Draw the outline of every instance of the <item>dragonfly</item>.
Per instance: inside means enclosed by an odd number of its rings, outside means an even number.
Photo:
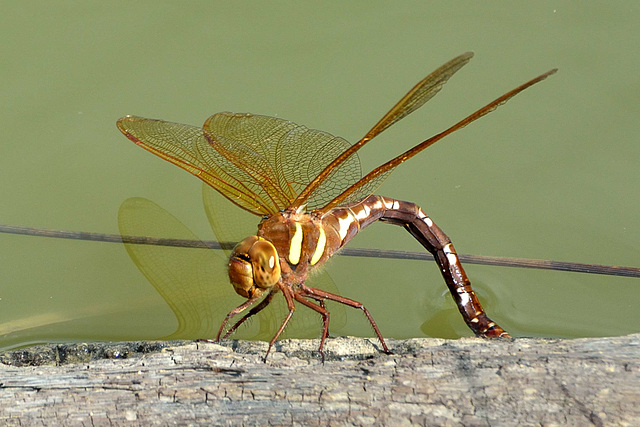
[[[473,53],[468,52],[454,58],[432,72],[413,87],[354,145],[342,138],[279,118],[251,114],[222,112],[210,116],[201,127],[127,115],[116,122],[119,130],[137,145],[193,174],[242,209],[260,217],[256,233],[239,242],[232,251],[228,263],[228,275],[235,292],[247,300],[228,313],[222,322],[215,340],[226,339],[244,323],[267,307],[278,294],[283,294],[288,311],[269,343],[264,360],[294,314],[296,302],[317,312],[323,321],[318,351],[324,359],[323,347],[329,334],[330,315],[324,301],[332,301],[361,310],[371,325],[385,353],[390,351],[372,315],[359,301],[306,285],[309,275],[318,270],[360,231],[376,221],[402,226],[428,251],[434,256],[446,284],[465,322],[476,336],[488,338],[510,337],[506,331],[487,316],[471,286],[451,240],[417,204],[373,194],[398,166],[441,139],[489,113],[522,91],[552,75],[558,69],[553,69],[513,89],[441,132],[419,143],[363,176],[358,155],[359,150],[386,129],[418,109],[437,94],[451,77],[472,59]],[[240,318],[229,327],[230,320],[241,314]]]

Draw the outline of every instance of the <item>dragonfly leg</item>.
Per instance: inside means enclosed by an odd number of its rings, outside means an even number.
[[[309,287],[302,285],[301,288],[303,290],[307,297],[319,300],[327,299],[362,310],[373,328],[382,346],[384,353],[391,354],[381,333],[380,332],[378,327],[370,313],[363,304],[357,301],[338,295],[315,288]],[[327,320],[327,330],[325,331],[328,335],[328,317]]]
[[[312,302],[305,299],[305,296],[316,300],[316,297],[307,294],[303,287],[300,290],[294,291],[293,296],[295,300],[317,312],[322,316],[323,326],[323,330],[318,351],[319,351],[323,364],[325,357],[323,349],[325,341],[328,335],[328,332],[330,315],[328,311],[324,306],[323,300],[319,300],[323,305],[315,304]]]
[[[256,306],[254,307],[229,329],[222,338],[223,339],[227,338],[241,325],[249,318],[257,314],[269,304],[274,297],[275,293],[271,292]]]
[[[460,262],[451,240],[417,205],[409,202],[398,201],[386,198],[382,198],[387,208],[379,220],[403,226],[433,255],[452,295],[466,323],[477,336],[492,338],[503,337],[509,337],[508,333],[486,315],[473,290],[469,280]]]
[[[325,304],[325,299],[312,294],[307,294],[305,289],[309,289],[305,286],[304,285],[305,290],[304,295],[305,298],[309,298],[314,300],[317,301],[317,306],[318,306],[323,309],[327,310]],[[327,328],[327,337],[330,335],[329,331]],[[312,307],[311,307],[314,311],[319,311]]]
[[[295,306],[293,300],[293,292],[289,286],[284,284],[280,280],[277,284],[278,288],[282,291],[286,301],[289,311],[286,317],[277,332],[272,339],[269,344],[267,351],[263,360],[265,363],[269,353],[273,345],[277,339],[281,334],[291,318],[295,310]]]
[[[252,298],[246,301],[242,304],[230,311],[226,316],[221,325],[216,338],[215,342],[220,342],[220,337],[226,325],[230,319],[239,313],[243,311],[258,301],[261,298],[259,297]],[[244,317],[241,321],[244,321]],[[226,337],[229,335],[225,335],[225,339]]]

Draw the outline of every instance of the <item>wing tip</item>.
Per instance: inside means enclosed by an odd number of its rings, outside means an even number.
[[[126,123],[129,122],[134,121],[132,120],[137,119],[137,117],[132,115],[127,115],[120,118],[116,121],[116,125],[121,132],[126,135],[128,134]]]

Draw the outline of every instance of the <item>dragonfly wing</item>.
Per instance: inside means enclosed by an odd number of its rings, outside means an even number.
[[[218,241],[225,242],[236,243],[247,237],[256,233],[257,227],[256,217],[246,212],[237,210],[227,199],[207,185],[202,185],[202,191],[203,205],[211,227]],[[227,248],[226,253],[227,257],[230,255],[231,251]]]
[[[248,114],[219,113],[210,117],[204,124],[205,133],[211,144],[231,162],[237,165],[255,181],[260,183],[261,189],[251,189],[263,199],[269,199],[275,205],[276,211],[287,208],[303,189],[337,156],[350,146],[348,141],[325,132],[308,128],[279,118]],[[360,162],[358,156],[352,156],[348,161],[331,171],[331,177],[306,200],[309,208],[321,207],[358,180],[361,176]]]
[[[297,159],[297,162],[289,161],[287,165],[287,174],[292,180],[297,196],[333,159],[350,146],[349,142],[342,138],[320,131],[307,129],[303,134],[291,133],[283,145],[279,158],[283,163],[287,159]],[[327,179],[312,192],[306,201],[307,209],[315,209],[323,206],[361,178],[362,174],[359,157],[355,154],[332,170]],[[306,149],[302,149],[294,143],[289,143],[301,139],[307,141]]]
[[[420,143],[382,165],[374,169],[349,188],[340,194],[320,210],[322,212],[327,212],[334,207],[358,200],[371,194],[378,188],[397,166],[416,155],[425,149],[446,136],[464,127],[494,110],[505,103],[513,97],[529,87],[545,79],[556,72],[558,69],[552,69],[506,93],[468,116],[447,129]]]
[[[175,315],[178,322],[176,331],[164,339],[194,339],[215,337],[222,320],[227,313],[238,304],[238,297],[228,282],[226,271],[226,259],[209,249],[201,242],[202,248],[187,248],[126,243],[125,248],[135,264],[169,306]],[[118,219],[121,235],[126,236],[145,236],[200,241],[181,222],[156,204],[144,198],[131,198],[124,201],[119,210]],[[243,329],[242,337],[254,337],[257,333],[260,325],[253,325],[252,329]]]
[[[461,68],[468,63],[473,56],[473,52],[467,52],[449,61],[431,73],[417,84],[394,105],[373,127],[362,139],[337,156],[323,169],[314,178],[307,187],[302,190],[291,206],[296,207],[300,206],[313,196],[326,180],[330,180],[334,174],[334,170],[340,168],[343,162],[347,162],[360,149],[368,142],[383,131],[419,108],[436,95],[447,81]]]
[[[201,128],[182,124],[133,116],[127,116],[118,120],[117,125],[120,131],[136,144],[193,174],[218,191],[234,203],[244,209],[257,215],[273,213],[273,208],[256,193],[256,183],[246,177],[246,174],[222,155],[207,141]]]

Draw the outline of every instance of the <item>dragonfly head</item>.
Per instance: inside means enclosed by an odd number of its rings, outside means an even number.
[[[281,272],[278,255],[277,251],[271,242],[257,236],[250,236],[237,244],[234,249],[230,257],[228,273],[231,282],[236,292],[240,295],[246,298],[252,298],[260,296],[265,290],[269,290],[280,280]]]

